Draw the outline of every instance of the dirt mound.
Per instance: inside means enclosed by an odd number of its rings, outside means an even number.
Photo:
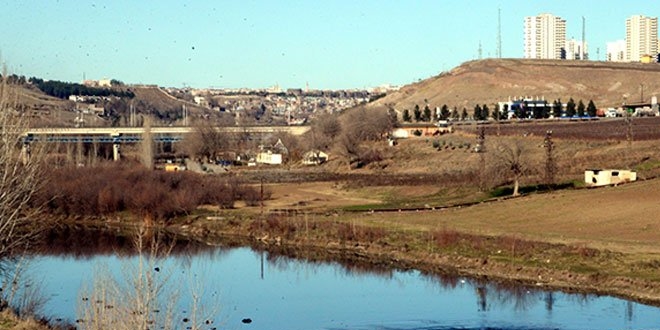
[[[592,99],[599,108],[620,106],[623,102],[633,103],[642,100],[642,93],[645,101],[649,102],[651,96],[660,94],[660,65],[654,64],[543,60],[513,59],[489,59],[467,62],[452,70],[414,84],[408,85],[373,103],[373,106],[390,105],[399,110],[413,108],[415,104],[422,106],[428,104],[432,107],[446,105],[450,107],[467,108],[470,112],[476,104],[485,104],[492,106],[498,102],[517,97],[543,98],[552,101],[556,99],[567,100],[572,97],[576,102],[582,98],[585,103]]]

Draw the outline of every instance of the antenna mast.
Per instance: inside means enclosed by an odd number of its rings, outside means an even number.
[[[498,19],[497,38],[497,46],[496,57],[498,58],[502,58],[502,52],[501,45],[502,47],[501,30],[501,8],[498,8]]]
[[[482,46],[481,41],[479,41],[478,54],[478,59],[481,60],[482,58]]]
[[[585,60],[586,58],[585,59],[586,50],[585,52],[586,42],[586,35],[585,30],[586,32],[585,23],[585,18],[586,17],[582,16],[582,41],[580,58],[581,60]]]

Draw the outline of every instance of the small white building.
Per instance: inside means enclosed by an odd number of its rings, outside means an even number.
[[[391,133],[391,137],[395,139],[405,139],[409,138],[410,134],[405,128],[394,128]]]
[[[628,170],[600,169],[590,169],[585,171],[585,183],[589,186],[593,187],[600,186],[612,185],[616,185],[620,183],[631,182],[636,181],[637,177],[636,172]]]
[[[303,156],[302,163],[304,165],[319,165],[324,163],[327,162],[329,157],[328,154],[322,151],[318,150],[307,151]]]
[[[282,154],[278,153],[274,153],[270,151],[263,151],[265,152],[260,152],[257,154],[256,161],[257,165],[258,164],[281,165],[282,163],[283,157],[282,159]]]

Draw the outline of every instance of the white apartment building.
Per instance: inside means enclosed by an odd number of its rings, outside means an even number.
[[[571,39],[566,41],[565,52],[565,58],[571,60],[588,60],[588,44],[580,40]]]
[[[607,51],[607,55],[606,60],[612,62],[622,62],[626,61],[626,40],[616,40],[618,41],[608,42],[606,45]]]
[[[564,58],[564,54],[566,42],[566,21],[557,16],[548,13],[544,13],[537,16],[531,16],[525,17],[524,26],[524,58],[547,59],[560,59]]]
[[[658,21],[657,17],[648,17],[641,15],[635,15],[630,17],[626,21],[626,61],[631,62],[639,62],[644,55],[649,55],[654,56],[658,54]]]

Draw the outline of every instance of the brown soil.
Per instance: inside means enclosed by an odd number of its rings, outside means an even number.
[[[581,99],[585,104],[592,99],[598,107],[603,108],[620,106],[623,102],[632,103],[641,100],[640,81],[645,83],[643,94],[647,103],[651,95],[660,95],[660,65],[654,64],[598,62],[592,61],[566,61],[507,59],[487,59],[467,62],[447,72],[407,86],[376,101],[370,106],[392,106],[398,110],[408,109],[412,111],[415,104],[421,107],[428,103],[432,108],[445,104],[452,108],[456,106],[461,111],[465,106],[470,114],[476,104],[486,104],[490,107],[500,101],[507,101],[509,97],[543,97],[548,100],[560,99],[565,102],[571,97],[577,102]]]
[[[308,210],[319,209],[323,210],[337,208],[343,206],[378,203],[381,201],[373,198],[368,198],[357,192],[353,192],[342,189],[341,185],[333,182],[313,182],[306,183],[279,185],[268,185],[264,188],[272,192],[272,198],[264,203],[266,210],[281,209],[295,209]]]

